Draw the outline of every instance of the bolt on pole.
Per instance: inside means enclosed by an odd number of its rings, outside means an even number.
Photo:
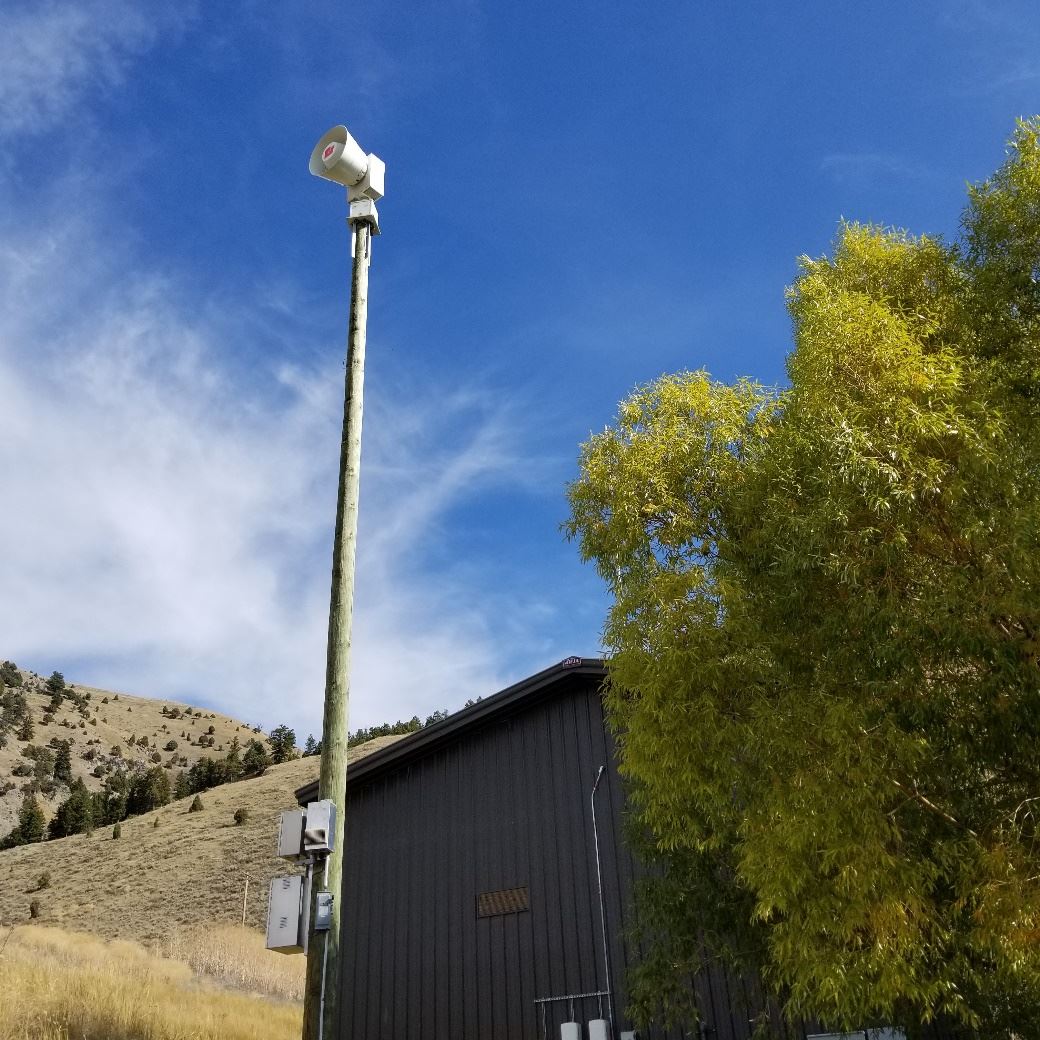
[[[372,227],[366,220],[352,220],[353,259],[344,411],[333,557],[324,713],[318,799],[331,799],[337,807],[334,841],[326,862],[324,886],[314,885],[313,901],[321,889],[334,893],[330,930],[314,933],[315,915],[311,906],[302,1040],[320,1040],[339,1036],[340,946],[343,911],[342,886],[346,808],[346,781],[350,660],[358,514],[369,269]]]

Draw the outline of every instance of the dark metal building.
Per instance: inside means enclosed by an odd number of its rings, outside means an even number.
[[[623,841],[624,796],[600,697],[606,669],[599,660],[571,658],[349,766],[344,889],[343,971],[339,981],[343,1040],[530,1040],[560,1037],[560,1022],[613,1019],[613,1036],[633,1027],[626,1017],[625,977],[631,952],[625,938],[636,866]],[[755,983],[713,971],[696,981],[703,1021],[698,1035],[716,1040],[746,1040],[764,1003]],[[593,800],[602,871],[602,907],[594,843]],[[774,1015],[775,1036],[805,1037],[805,1029],[787,1030]],[[316,796],[316,784],[296,792],[303,803]],[[600,766],[606,767],[594,799],[591,794]]]

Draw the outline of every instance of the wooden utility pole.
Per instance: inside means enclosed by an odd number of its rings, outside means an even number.
[[[349,678],[359,496],[368,285],[372,227],[366,220],[352,220],[353,264],[337,509],[334,540],[325,697],[318,798],[332,800],[337,808],[333,851],[326,857],[324,883],[313,885],[304,1010],[303,1040],[339,1040],[338,1001],[341,969],[340,946],[343,912],[342,885],[346,807],[346,778],[349,707]],[[330,931],[314,932],[314,902],[321,889],[334,895]]]

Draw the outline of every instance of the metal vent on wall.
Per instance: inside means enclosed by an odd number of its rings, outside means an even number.
[[[477,918],[483,918],[520,912],[529,910],[528,891],[527,885],[516,888],[482,893],[477,896]]]

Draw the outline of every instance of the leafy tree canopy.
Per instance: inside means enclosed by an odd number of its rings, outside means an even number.
[[[1019,124],[1005,165],[971,191],[957,242],[853,224],[841,227],[831,258],[805,259],[788,299],[795,334],[787,388],[774,391],[744,380],[725,386],[701,372],[664,377],[623,402],[616,425],[584,444],[567,527],[614,594],[604,636],[612,654],[608,709],[651,856],[661,867],[644,903],[656,944],[634,981],[635,1005],[647,1017],[663,998],[675,1006],[677,974],[700,963],[701,941],[736,964],[756,966],[789,1009],[850,1027],[874,1020],[913,1024],[941,1012],[993,1036],[1040,1037],[1040,741],[1040,119]]]

